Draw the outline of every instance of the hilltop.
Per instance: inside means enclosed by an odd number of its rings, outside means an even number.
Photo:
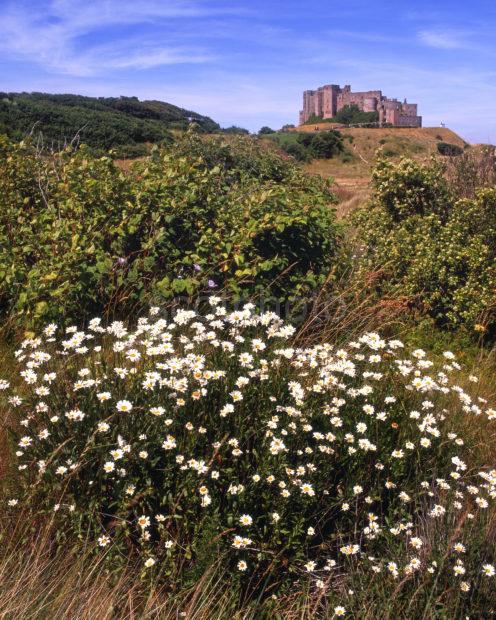
[[[184,129],[192,121],[196,122],[203,131],[208,132],[219,130],[219,125],[210,118],[162,101],[141,101],[136,97],[125,97],[99,98],[70,94],[24,93],[0,93],[0,133],[5,133],[11,138],[20,140],[30,133],[42,139],[45,146],[61,147],[75,139],[96,148],[106,149],[118,146],[128,146],[141,145],[148,142],[159,142],[170,137],[170,129]]]
[[[434,156],[439,156],[438,144],[444,142],[465,149],[473,148],[453,131],[444,127],[414,128],[345,128],[341,127],[337,130],[342,134],[346,147],[346,156],[329,159],[319,159],[305,165],[307,171],[334,178],[341,201],[340,210],[348,211],[364,201],[369,195],[370,174],[379,148],[386,157],[396,160],[403,156],[409,157],[418,161],[425,161]],[[301,126],[293,129],[292,132],[314,132],[329,129],[329,123]]]

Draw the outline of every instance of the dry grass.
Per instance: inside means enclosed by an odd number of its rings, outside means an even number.
[[[432,128],[353,128],[340,130],[345,139],[346,147],[352,157],[351,161],[341,157],[324,160],[316,160],[304,165],[304,169],[310,173],[320,175],[326,178],[332,177],[335,183],[335,190],[339,200],[337,211],[338,217],[344,217],[360,206],[366,203],[371,194],[370,185],[370,175],[379,149],[393,161],[405,156],[418,161],[426,162],[433,156],[438,156],[437,145],[440,140],[463,147],[467,144],[462,138],[448,128]],[[313,126],[296,128],[300,131],[313,129]],[[330,128],[325,124],[319,124],[320,129]]]

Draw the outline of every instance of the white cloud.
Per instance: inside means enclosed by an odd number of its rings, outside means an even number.
[[[155,24],[179,18],[194,18],[219,15],[221,11],[195,2],[178,0],[134,2],[130,0],[93,0],[83,3],[78,0],[51,0],[40,18],[40,11],[34,12],[18,3],[9,5],[0,15],[0,50],[7,56],[30,60],[51,71],[80,76],[89,76],[103,73],[107,70],[136,68],[141,69],[173,64],[194,63],[204,63],[212,60],[212,54],[204,48],[173,43],[163,44],[163,37],[146,35],[141,37],[125,38],[114,35],[108,44],[100,45],[89,43],[92,36],[97,35],[104,30],[118,26]],[[86,40],[83,50],[81,43],[82,37]]]
[[[418,39],[424,44],[430,47],[446,50],[462,49],[467,47],[468,45],[465,34],[459,32],[444,30],[430,30],[426,29],[418,32]]]

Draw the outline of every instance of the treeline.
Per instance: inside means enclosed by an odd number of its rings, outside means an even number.
[[[355,103],[351,105],[345,105],[333,118],[324,118],[320,116],[312,115],[305,124],[312,124],[326,122],[333,123],[337,123],[345,125],[353,125],[357,124],[364,125],[373,124],[379,122],[379,115],[377,111],[367,112],[362,111]]]
[[[210,118],[161,101],[141,101],[136,97],[127,97],[99,98],[68,94],[24,93],[0,93],[0,132],[15,140],[22,140],[29,134],[45,149],[58,150],[68,144],[82,142],[95,149],[117,148],[122,154],[131,156],[140,154],[145,143],[155,143],[170,140],[172,129],[184,129],[192,122],[197,123],[199,131],[210,132],[220,130],[219,125]]]

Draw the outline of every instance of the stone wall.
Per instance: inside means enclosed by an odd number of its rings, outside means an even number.
[[[350,85],[346,85],[342,88],[338,85],[329,84],[320,87],[316,90],[308,90],[303,92],[303,108],[300,112],[299,119],[301,125],[306,122],[313,116],[332,119],[344,106],[355,105],[365,112],[379,112],[379,124],[387,123],[397,126],[404,126],[422,127],[422,119],[418,114],[417,104],[397,101],[397,99],[390,99],[384,96],[380,90],[353,92]]]

